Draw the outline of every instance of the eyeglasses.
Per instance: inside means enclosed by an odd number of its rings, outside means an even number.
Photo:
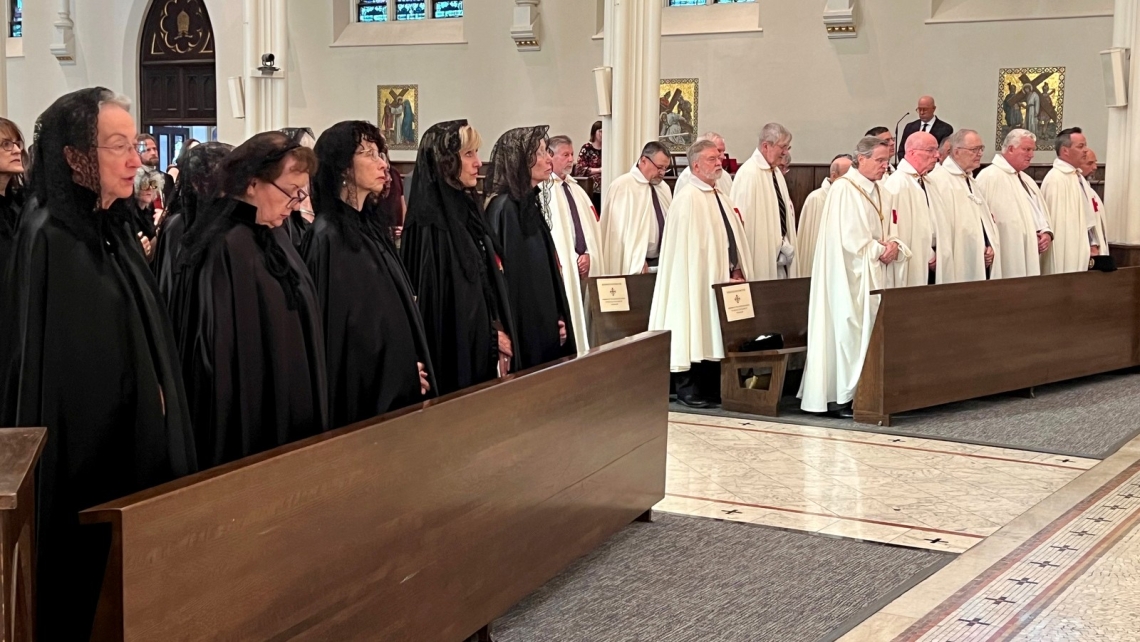
[[[274,182],[269,183],[272,185],[284,194],[290,197],[290,199],[287,204],[287,209],[291,210],[305,200],[308,196],[307,192],[303,189],[298,189],[296,194],[294,195],[282,188]]]
[[[4,140],[0,142],[0,150],[6,152],[10,152],[14,149],[19,150],[23,150],[24,146],[21,141],[11,140]]]
[[[146,149],[145,143],[134,143],[120,142],[112,145],[103,146],[99,145],[94,146],[98,149],[104,149],[109,151],[116,156],[124,156],[133,150],[139,154],[145,153]]]
[[[355,152],[356,155],[365,157],[367,159],[375,162],[381,160],[386,160],[384,155],[373,149],[363,149]]]
[[[649,157],[643,155],[642,158],[649,161],[658,171],[663,173],[668,171],[670,169],[670,165],[666,165],[665,167],[658,165]]]
[[[984,153],[985,149],[984,145],[980,146],[974,147],[966,147],[961,148],[973,154],[980,154]]]

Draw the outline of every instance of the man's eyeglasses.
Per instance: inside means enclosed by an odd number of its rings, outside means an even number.
[[[664,173],[670,169],[670,164],[663,167],[654,162],[650,157],[642,155],[642,158],[650,162],[659,172]]]
[[[292,210],[307,198],[308,196],[307,192],[303,189],[298,189],[295,195],[290,193],[274,182],[269,184],[271,184],[285,195],[291,197],[287,204],[287,209]]]
[[[14,149],[22,151],[25,148],[22,142],[14,140],[4,140],[0,142],[0,150],[6,152],[10,152]]]
[[[984,145],[980,146],[974,147],[963,147],[964,150],[973,154],[980,154],[984,153],[985,149]]]

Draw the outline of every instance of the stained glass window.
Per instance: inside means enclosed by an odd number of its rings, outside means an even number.
[[[435,19],[446,18],[463,18],[463,0],[434,0],[434,11],[433,15]]]
[[[358,22],[382,22],[387,21],[387,10],[388,0],[359,0],[358,7]]]
[[[423,20],[426,16],[426,2],[423,0],[394,0],[396,7],[395,17],[397,21],[414,20]]]
[[[11,18],[9,33],[9,37],[22,37],[22,0],[11,0],[10,14]]]

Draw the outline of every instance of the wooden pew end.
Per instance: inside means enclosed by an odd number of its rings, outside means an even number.
[[[647,510],[636,518],[635,522],[648,523],[653,523],[652,509]]]
[[[772,417],[779,416],[778,408],[783,392],[790,355],[806,352],[805,346],[755,352],[729,352],[722,363],[721,374],[721,386],[722,406],[725,410]],[[748,387],[743,371],[751,371],[757,377],[769,376],[767,387]]]
[[[892,425],[890,415],[861,411],[857,407],[854,411],[854,422],[862,424],[875,425],[881,427],[889,427]]]

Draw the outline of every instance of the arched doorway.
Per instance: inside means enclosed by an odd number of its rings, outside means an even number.
[[[214,39],[212,25],[203,0],[153,0],[145,18],[140,47],[140,85],[139,96],[141,129],[155,135],[159,145],[160,167],[164,170],[176,158],[184,141],[192,137],[200,141],[215,140],[217,136],[217,90]]]

